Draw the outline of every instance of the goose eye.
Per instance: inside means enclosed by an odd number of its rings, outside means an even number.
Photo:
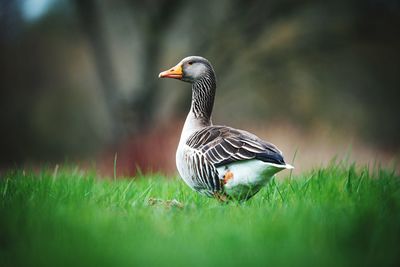
[[[187,63],[189,64],[187,65],[192,65],[194,63],[191,61]]]

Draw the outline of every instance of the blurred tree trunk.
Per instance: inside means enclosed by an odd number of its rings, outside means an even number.
[[[157,77],[159,70],[159,58],[162,53],[161,49],[170,25],[174,22],[174,17],[180,12],[183,0],[175,0],[153,1],[150,0],[146,1],[131,1],[130,4],[137,24],[141,27],[143,52],[142,65],[142,83],[143,87],[139,89],[139,91],[132,103],[132,111],[137,114],[138,122],[141,127],[147,127],[154,119],[157,104],[156,101],[159,93],[158,88]]]
[[[131,8],[134,20],[140,29],[139,33],[142,44],[141,73],[141,87],[130,102],[131,103],[129,108],[134,115],[137,121],[129,122],[144,128],[151,124],[157,111],[157,95],[159,94],[157,82],[157,75],[159,71],[159,58],[162,53],[161,49],[168,31],[168,27],[174,22],[174,17],[180,12],[182,0],[156,1],[147,0],[149,1],[126,1],[122,6],[127,6]],[[125,108],[125,103],[117,103],[117,82],[112,65],[112,60],[109,47],[105,36],[98,4],[95,0],[90,0],[82,1],[76,0],[74,1],[82,27],[87,35],[91,44],[96,64],[97,71],[104,90],[104,94],[109,110],[111,116],[117,120],[122,120],[124,116],[121,112],[131,113]],[[116,127],[119,123],[114,123],[113,131],[115,136],[120,134]]]
[[[99,80],[101,83],[106,104],[111,118],[115,118],[118,113],[118,106],[117,99],[118,85],[115,76],[111,54],[111,51],[107,41],[102,23],[102,20],[97,1],[93,0],[83,0],[85,1],[75,0],[74,2],[81,25],[85,33],[88,37],[90,44],[91,45]],[[112,119],[111,122],[112,142],[120,133],[120,131],[117,123]]]

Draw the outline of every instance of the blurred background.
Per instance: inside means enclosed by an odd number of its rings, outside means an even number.
[[[191,94],[189,85],[175,80],[161,80],[157,78],[159,72],[173,66],[187,55],[200,55],[209,59],[217,72],[218,88],[213,117],[214,122],[248,130],[279,146],[289,162],[294,162],[296,173],[328,163],[333,157],[346,158],[362,163],[392,165],[398,161],[400,149],[399,85],[400,81],[400,2],[396,0],[353,0],[339,1],[273,0],[245,1],[119,0],[115,1],[77,0],[2,0],[0,8],[0,164],[1,168],[73,162],[85,167],[93,167],[106,176],[112,172],[116,152],[118,175],[134,175],[137,170],[175,174],[175,153],[184,119],[189,108]]]

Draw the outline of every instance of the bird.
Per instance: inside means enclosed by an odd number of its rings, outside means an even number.
[[[222,125],[213,125],[211,116],[213,109],[216,90],[216,75],[212,65],[207,59],[199,56],[190,56],[184,58],[175,66],[160,73],[158,78],[168,78],[177,79],[191,84],[192,94],[191,107],[184,123],[176,153],[176,163],[177,169],[182,179],[189,187],[203,195],[215,198],[223,203],[231,200],[246,201],[260,191],[274,176],[277,172],[287,169],[293,169],[293,166],[285,162],[282,152],[274,145],[261,139],[255,135],[246,131]]]

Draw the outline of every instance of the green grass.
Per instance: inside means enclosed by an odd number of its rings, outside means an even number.
[[[44,170],[39,174],[12,171],[4,175],[0,181],[0,266],[355,266],[400,266],[400,179],[393,172],[381,169],[371,172],[366,168],[358,168],[354,165],[333,164],[329,167],[318,169],[299,177],[272,182],[250,201],[241,204],[232,202],[225,205],[192,192],[179,178],[169,179],[156,175],[134,180],[98,180],[95,174],[66,168],[55,173],[50,170]],[[183,208],[163,203],[152,204],[151,197],[166,200],[175,199],[184,204]]]

